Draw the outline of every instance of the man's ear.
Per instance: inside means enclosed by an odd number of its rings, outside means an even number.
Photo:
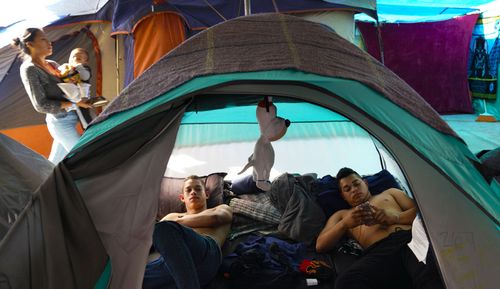
[[[179,194],[179,198],[181,202],[184,202],[185,201],[184,194]]]
[[[207,201],[210,197],[210,193],[206,191],[205,192]]]

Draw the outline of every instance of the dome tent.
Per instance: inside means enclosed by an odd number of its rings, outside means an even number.
[[[29,288],[32,283],[38,288],[104,288],[112,271],[110,288],[140,288],[155,219],[160,182],[172,151],[182,117],[186,110],[223,108],[227,99],[218,95],[232,94],[229,105],[242,105],[255,101],[247,95],[268,95],[283,96],[319,105],[342,114],[365,129],[383,144],[394,157],[403,171],[418,206],[447,288],[472,287],[495,288],[498,263],[499,186],[497,182],[488,183],[475,168],[472,161],[477,160],[465,145],[418,94],[395,75],[371,57],[323,26],[285,15],[270,14],[238,18],[215,26],[193,37],[164,57],[128,86],[91,125],[69,156],[55,168],[53,173],[40,189],[37,196],[0,245],[0,259],[17,261],[0,264],[0,272],[13,288]]]

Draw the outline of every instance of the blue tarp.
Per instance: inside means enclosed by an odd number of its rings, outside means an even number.
[[[130,31],[136,22],[152,11],[171,11],[177,13],[183,17],[189,28],[196,30],[206,28],[228,19],[244,15],[244,0],[180,0],[158,1],[130,0],[87,0],[83,1],[51,0],[32,0],[27,2],[13,2],[8,5],[2,4],[0,11],[0,47],[6,45],[26,27],[43,27],[55,21],[60,24],[80,20],[104,20],[113,22],[113,31]],[[490,9],[500,5],[498,0],[449,0],[435,1],[413,0],[376,0],[378,15],[381,21],[394,22],[403,21],[408,22],[433,21],[447,19],[457,15],[461,15],[484,8]],[[372,10],[364,8],[361,4],[357,7],[342,5],[350,1],[320,0],[291,0],[283,1],[251,0],[252,5],[252,13],[273,12],[277,11],[293,13],[333,9],[349,9],[365,13],[358,16],[360,20],[368,20],[373,21],[375,15]],[[29,7],[34,7],[31,13]],[[153,2],[161,4],[152,5]]]

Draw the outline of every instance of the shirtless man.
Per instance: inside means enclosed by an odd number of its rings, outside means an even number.
[[[418,261],[407,245],[411,238],[411,225],[416,216],[416,208],[414,202],[403,192],[397,189],[389,189],[375,196],[370,195],[367,182],[356,172],[349,168],[342,168],[337,175],[341,195],[352,208],[347,210],[341,210],[332,215],[317,239],[316,248],[317,252],[327,252],[334,248],[337,242],[346,234],[357,240],[365,250],[363,256],[344,272],[337,277],[335,289],[389,288],[421,288],[444,288],[433,260],[428,256],[427,265]]]
[[[222,261],[221,248],[229,232],[232,219],[232,209],[224,204],[207,210],[207,195],[203,181],[198,176],[189,176],[184,182],[183,191],[179,198],[186,205],[186,213],[173,213],[169,214],[156,224],[153,237],[154,248],[162,255],[157,259],[147,264],[142,288],[166,288],[166,286],[175,284],[178,289],[186,288],[193,289],[198,288],[209,283],[216,274]]]

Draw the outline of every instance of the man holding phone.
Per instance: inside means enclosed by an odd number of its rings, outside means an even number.
[[[327,252],[334,248],[337,242],[346,234],[358,241],[365,250],[363,256],[358,260],[346,271],[337,277],[335,289],[347,288],[444,288],[434,261],[427,262],[428,266],[419,262],[407,245],[411,240],[411,225],[416,216],[416,207],[414,201],[400,190],[393,188],[387,190],[375,196],[370,195],[367,182],[356,172],[349,168],[343,168],[336,174],[341,196],[353,207],[347,210],[341,210],[332,215],[317,239],[316,248],[317,252]]]

